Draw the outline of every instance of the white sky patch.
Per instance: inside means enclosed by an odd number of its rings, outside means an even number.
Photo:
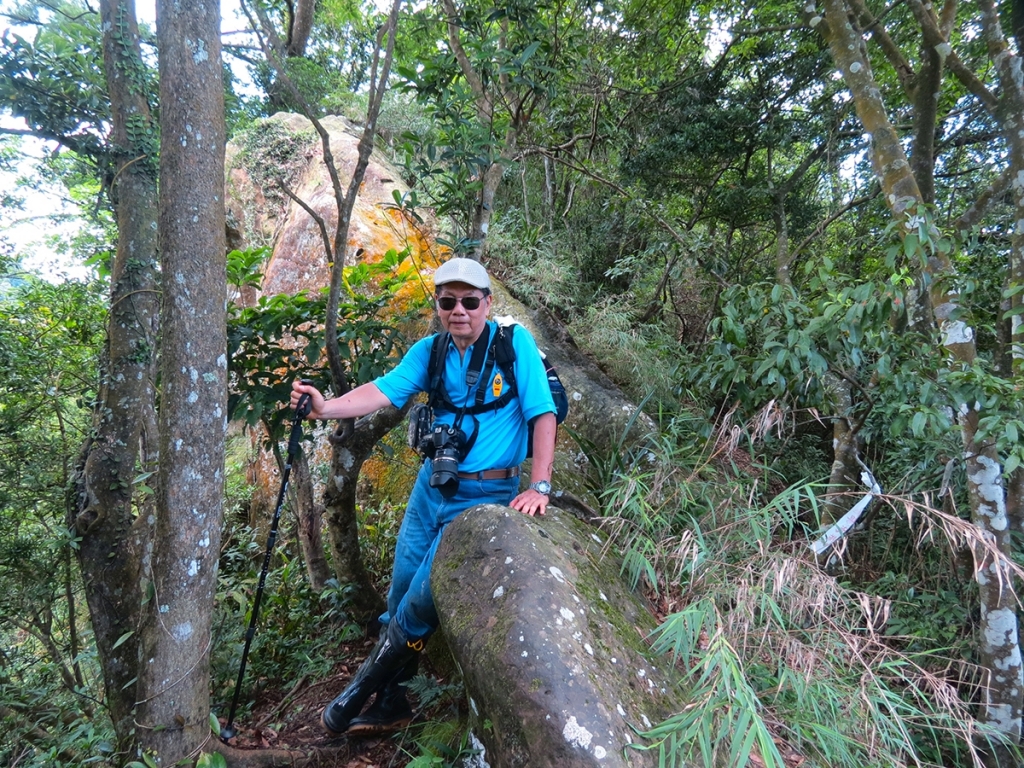
[[[709,65],[714,63],[724,52],[732,40],[730,29],[736,19],[723,17],[717,14],[712,14],[712,25],[705,38],[705,45],[704,62]]]
[[[26,269],[53,282],[60,282],[65,279],[84,279],[91,270],[73,263],[54,250],[50,241],[55,237],[68,238],[81,228],[77,220],[79,209],[66,198],[64,189],[57,185],[45,184],[33,174],[34,163],[55,150],[56,144],[29,137],[20,137],[21,149],[26,156],[13,172],[0,172],[0,184],[17,196],[25,198],[24,209],[0,210],[0,235],[12,242]],[[26,130],[28,126],[23,120],[4,115],[0,119],[0,126],[14,130]],[[19,177],[32,180],[32,187],[17,185]],[[55,222],[54,215],[74,217],[60,223]]]

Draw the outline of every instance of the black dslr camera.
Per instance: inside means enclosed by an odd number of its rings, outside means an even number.
[[[408,442],[411,448],[424,458],[432,459],[432,471],[429,481],[430,486],[438,489],[444,498],[450,498],[456,493],[459,485],[458,469],[459,463],[464,457],[465,435],[453,426],[439,424],[434,426],[432,409],[425,404],[415,404],[410,412],[409,421]]]
[[[462,454],[462,436],[454,427],[446,425],[436,425],[430,437],[433,450],[432,471],[429,481],[429,485],[438,489],[442,496],[449,499],[457,492],[459,485],[458,469]]]

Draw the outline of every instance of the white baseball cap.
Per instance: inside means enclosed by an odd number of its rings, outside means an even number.
[[[491,285],[489,276],[485,268],[478,262],[472,259],[459,257],[448,260],[437,269],[434,275],[435,291],[443,284],[454,282],[462,282],[482,290],[490,291]]]

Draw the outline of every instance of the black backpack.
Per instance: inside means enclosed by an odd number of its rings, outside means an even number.
[[[518,395],[514,366],[516,358],[512,337],[517,324],[511,324],[506,326],[498,325],[488,344],[476,345],[467,373],[467,383],[471,389],[476,386],[476,393],[473,404],[465,407],[465,414],[473,415],[502,408]],[[428,406],[436,411],[448,411],[457,413],[462,409],[452,402],[443,381],[443,364],[450,337],[448,333],[438,333],[432,343],[428,365]],[[556,370],[545,355],[541,353],[549,386],[556,409],[556,424],[562,424],[567,417],[569,406],[568,396]],[[491,402],[484,402],[487,383],[496,364],[508,385],[507,391]],[[527,457],[532,456],[533,424],[529,429]],[[487,349],[486,359],[480,352]]]

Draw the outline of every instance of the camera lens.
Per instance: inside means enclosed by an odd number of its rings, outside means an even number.
[[[458,462],[454,449],[446,449],[434,455],[432,467],[432,472],[429,483],[433,487],[437,488],[443,497],[450,498],[455,495],[459,487]]]
[[[457,492],[459,485],[458,469],[459,463],[459,448],[452,429],[444,426],[439,426],[434,429],[433,440],[435,449],[432,464],[432,471],[429,481],[430,486],[438,489],[443,497],[450,498]]]

